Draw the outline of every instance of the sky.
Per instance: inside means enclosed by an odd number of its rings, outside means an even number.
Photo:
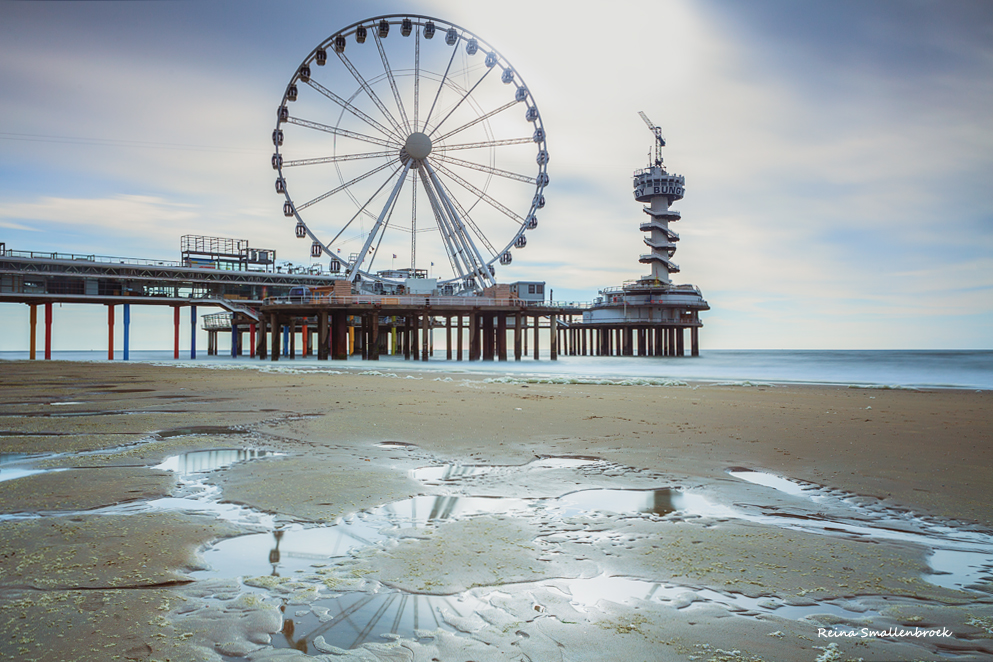
[[[632,197],[631,173],[646,164],[653,137],[637,115],[641,110],[665,130],[667,167],[686,178],[686,197],[673,206],[681,211],[675,282],[698,285],[712,309],[703,314],[702,349],[993,349],[993,4],[986,2],[923,2],[665,0],[658,2],[379,2],[219,0],[208,2],[1,2],[0,11],[0,240],[10,249],[177,260],[184,233],[243,238],[297,264],[309,262],[309,243],[296,240],[273,187],[271,135],[277,106],[294,71],[316,45],[351,23],[378,15],[408,12],[442,18],[471,31],[500,51],[526,81],[548,134],[549,180],[539,226],[499,280],[545,280],[557,301],[590,301],[599,290],[644,276],[640,205]],[[61,306],[56,313],[55,349],[105,349],[105,312],[93,306]],[[133,311],[132,348],[171,349],[171,311]],[[0,303],[0,351],[27,348],[27,305]]]

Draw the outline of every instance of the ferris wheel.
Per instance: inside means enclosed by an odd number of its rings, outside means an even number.
[[[277,171],[276,192],[285,196],[283,214],[295,224],[296,237],[311,240],[311,259],[330,258],[328,267],[369,291],[392,291],[412,278],[437,278],[440,290],[452,294],[477,291],[494,284],[497,265],[510,265],[513,251],[527,246],[527,231],[537,228],[536,212],[546,204],[543,192],[548,183],[546,136],[537,105],[518,71],[488,43],[458,25],[425,16],[398,14],[365,19],[336,32],[311,51],[291,77],[277,111],[272,168]]]

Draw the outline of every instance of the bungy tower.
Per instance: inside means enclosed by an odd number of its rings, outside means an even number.
[[[598,330],[597,352],[604,355],[684,356],[684,329],[690,329],[691,355],[699,356],[699,312],[711,309],[695,285],[673,283],[671,276],[681,269],[672,259],[680,236],[669,226],[681,219],[680,212],[671,208],[672,203],[684,197],[685,177],[667,171],[661,149],[666,145],[661,128],[654,125],[642,111],[641,116],[656,138],[649,152],[649,166],[633,172],[634,200],[644,204],[643,211],[646,216],[640,225],[649,252],[640,254],[639,262],[650,266],[651,273],[635,281],[601,290],[590,309],[584,313],[583,325]]]

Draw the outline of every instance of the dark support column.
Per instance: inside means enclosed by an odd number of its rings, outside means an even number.
[[[318,312],[317,356],[319,361],[326,361],[329,356],[329,313],[326,309]]]
[[[430,320],[431,316],[428,314],[428,310],[425,310],[422,320],[421,356],[421,361],[428,361],[429,357],[429,339],[430,335],[429,331],[430,325]]]
[[[468,360],[473,361],[478,360],[480,352],[479,315],[477,311],[473,309],[469,316],[469,353]]]
[[[698,331],[698,327],[694,326],[695,327],[691,327],[691,356],[699,356],[699,348]]]
[[[457,322],[456,353],[456,361],[463,361],[463,318],[460,313],[457,317]]]
[[[522,355],[526,357],[529,353],[528,344],[528,316],[522,312],[523,324],[522,334],[523,348]]]
[[[296,316],[290,316],[289,323],[289,359],[295,359],[296,355]]]
[[[304,319],[302,325],[301,339],[302,349],[302,355],[306,357],[310,356],[312,352],[311,345],[311,338],[310,329],[306,319]]]
[[[684,349],[684,331],[683,327],[677,327],[676,330],[676,355],[680,357],[685,356]]]
[[[499,361],[507,361],[507,321],[505,312],[497,313],[497,357]]]
[[[29,321],[30,332],[29,341],[29,360],[36,360],[36,341],[37,319],[37,304],[30,304]]]
[[[522,320],[523,314],[519,311],[515,314],[514,339],[514,353],[515,361],[520,361],[522,358]]]
[[[115,312],[115,306],[111,303],[107,308],[108,338],[108,360],[114,360],[114,334]]]
[[[446,343],[446,360],[451,361],[453,352],[452,341],[452,315],[445,315]]]
[[[557,360],[558,356],[558,334],[557,316],[553,314],[550,317],[550,360]]]
[[[535,315],[534,320],[533,347],[533,354],[534,360],[539,360],[539,338],[540,318]]]
[[[180,333],[180,306],[174,306],[173,311],[174,321],[174,341],[173,345],[174,353],[174,359],[179,359],[179,350],[180,341],[179,343]]]
[[[190,310],[191,337],[190,356],[191,359],[196,359],[196,309],[197,309],[196,305],[191,305]]]
[[[258,336],[257,355],[260,360],[264,360],[268,357],[267,344],[267,321],[265,316],[263,315],[259,321]]]
[[[675,329],[670,326],[667,330],[667,351],[666,355],[669,357],[675,356]]]
[[[370,322],[368,314],[363,314],[359,316],[360,323],[359,332],[357,335],[357,339],[360,345],[362,359],[367,361],[370,357],[368,340]]]
[[[281,351],[280,338],[281,330],[279,316],[275,313],[271,313],[270,318],[271,348],[271,361],[278,361]]]
[[[129,329],[130,325],[130,304],[123,304],[124,317],[123,342],[123,360],[129,360],[129,349],[130,333]]]
[[[493,314],[489,313],[482,314],[482,357],[484,361],[490,361],[494,360],[494,335]]]
[[[369,348],[368,352],[370,360],[378,361],[380,357],[379,322],[379,312],[373,312],[370,316]]]
[[[250,354],[250,358],[254,358],[256,355],[256,338],[257,328],[256,323],[252,322],[249,326],[249,338]]]
[[[334,360],[348,360],[348,321],[346,311],[334,311],[332,314],[332,355]]]
[[[238,353],[238,329],[233,317],[232,316],[231,333],[231,346],[230,351],[232,358],[237,357]]]

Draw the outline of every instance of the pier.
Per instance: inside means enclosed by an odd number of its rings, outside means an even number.
[[[173,356],[180,359],[180,338],[189,326],[191,359],[197,358],[197,311],[219,307],[225,312],[203,315],[202,327],[208,333],[207,355],[227,354],[269,359],[315,357],[319,360],[342,360],[354,355],[376,361],[380,355],[403,355],[405,359],[423,361],[443,352],[444,360],[508,360],[537,359],[544,348],[552,361],[561,356],[684,356],[684,329],[690,329],[691,354],[698,355],[697,316],[674,308],[671,315],[646,320],[590,318],[592,304],[524,301],[513,296],[398,296],[314,294],[305,296],[289,296],[294,288],[317,292],[349,285],[337,275],[261,270],[208,268],[177,262],[56,253],[33,253],[9,250],[0,243],[0,302],[30,305],[29,358],[52,358],[53,304],[82,304],[106,306],[108,359],[114,359],[116,325],[123,326],[123,359],[128,360],[132,340],[131,305],[170,306],[173,310]],[[183,308],[189,309],[187,322],[183,323]]]

